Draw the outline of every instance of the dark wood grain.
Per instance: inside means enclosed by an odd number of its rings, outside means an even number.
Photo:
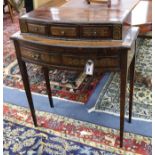
[[[53,103],[53,99],[51,97],[52,93],[51,92],[50,82],[49,77],[49,71],[48,67],[42,67],[42,71],[43,70],[46,83],[46,86],[49,100],[49,102],[52,109],[54,107]]]
[[[53,0],[50,5],[48,2],[48,7],[43,6],[25,15],[20,18],[20,25],[22,33],[33,33],[45,35],[46,37],[49,36],[59,38],[63,38],[67,37],[68,38],[91,39],[107,39],[122,40],[128,31],[131,26],[130,22],[131,13],[132,9],[136,6],[139,0],[129,0],[123,1],[113,0],[110,8],[109,8],[102,4],[96,5],[93,4],[89,5],[86,0],[74,0],[64,1],[62,0],[62,4],[53,6]],[[21,26],[25,22],[26,26]],[[26,29],[27,26],[29,29]]]
[[[72,0],[66,1],[62,0],[62,5],[55,5],[55,6],[52,4],[54,0],[50,2],[49,1],[48,6],[43,6],[21,17],[29,20],[45,22],[50,23],[66,23],[70,24],[75,23],[86,23],[86,24],[90,23],[94,24],[95,23],[112,23],[116,24],[116,23],[120,24],[121,23],[125,20],[132,9],[136,6],[139,1],[140,0],[112,0],[111,3],[111,7],[109,8],[103,4],[93,5],[89,5],[86,0]]]
[[[120,54],[119,49],[114,49],[116,48],[109,49],[108,53],[106,52],[108,51],[103,49],[93,50],[89,48],[85,49],[71,48],[71,46],[69,50],[69,48],[62,47],[56,48],[52,46],[46,46],[45,45],[41,47],[36,44],[27,44],[28,43],[24,41],[21,45],[21,55],[22,59],[26,60],[26,59],[30,60],[28,61],[37,62],[41,64],[43,63],[49,65],[62,66],[71,67],[69,66],[76,67],[81,67],[81,69],[82,71],[84,67],[87,61],[87,60],[91,59],[94,63],[95,67],[95,69],[100,68],[109,68],[107,67],[115,68],[119,68],[119,58]],[[74,53],[78,53],[78,55],[76,54]],[[59,49],[62,48],[62,50]]]
[[[60,37],[67,37],[74,38],[79,37],[79,31],[78,26],[74,26],[64,25],[51,25],[50,28],[50,32],[51,36]]]
[[[129,122],[131,123],[132,116],[132,112],[133,98],[134,85],[134,81],[135,69],[135,54],[130,65],[130,87],[129,102]]]
[[[125,51],[121,52],[121,56],[120,71],[120,147],[124,146],[123,145],[123,141],[124,125],[124,118],[125,110],[126,96],[126,92],[127,78],[128,74],[127,59],[128,52],[127,50],[123,50]]]
[[[42,36],[44,37],[38,36],[40,35],[34,36],[36,35],[31,35],[24,33],[26,34],[20,34],[20,32],[18,32],[11,37],[14,38],[19,38],[22,42],[22,40],[28,42],[34,43],[42,45],[47,45],[57,47],[66,47],[69,49],[70,47],[79,48],[99,48],[108,48],[110,47],[115,48],[122,47],[126,48],[130,48],[133,42],[136,38],[138,34],[139,30],[137,27],[134,27],[130,28],[127,34],[123,39],[124,40],[103,40],[105,39],[99,40],[98,39],[92,40],[91,38],[89,39],[66,39],[68,38],[61,39],[49,38]],[[81,52],[83,52],[82,50]]]
[[[34,125],[37,127],[38,125],[37,126],[37,121],[35,111],[33,102],[30,88],[29,80],[26,66],[25,62],[21,60],[20,49],[19,43],[18,42],[14,40],[14,44],[15,46],[17,59],[19,67],[23,82],[26,94],[30,109]]]
[[[35,24],[29,23],[27,24],[28,30],[28,32],[32,33],[41,34],[39,35],[44,35],[48,34],[47,26],[45,25],[39,24]]]

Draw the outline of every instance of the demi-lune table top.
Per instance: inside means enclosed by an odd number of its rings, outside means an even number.
[[[25,19],[40,21],[50,23],[119,23],[119,24],[123,23],[135,6],[138,4],[139,0],[112,0],[110,9],[106,6],[108,5],[102,4],[95,4],[97,3],[88,4],[86,0],[57,0],[59,1],[54,0],[39,8],[23,16],[22,18],[27,18]]]

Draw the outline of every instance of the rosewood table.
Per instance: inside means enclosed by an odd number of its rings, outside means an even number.
[[[37,121],[35,111],[31,94],[29,81],[25,62],[37,64],[43,67],[49,100],[51,107],[54,107],[52,99],[48,72],[50,67],[61,68],[69,70],[79,70],[83,71],[85,65],[88,60],[92,60],[94,63],[94,74],[99,71],[102,72],[106,71],[119,72],[120,74],[120,147],[124,146],[123,145],[124,119],[126,96],[126,89],[128,73],[130,71],[130,85],[129,108],[129,122],[131,122],[134,79],[134,74],[136,51],[136,40],[138,33],[138,27],[130,27],[131,15],[132,9],[136,6],[139,1],[137,0],[113,0],[111,3],[111,7],[109,8],[101,4],[90,5],[84,0],[68,0],[70,1],[61,0],[57,1],[55,0],[21,17],[19,21],[20,23],[21,32],[18,32],[12,36],[14,42],[17,58],[23,81],[34,124],[37,127]]]

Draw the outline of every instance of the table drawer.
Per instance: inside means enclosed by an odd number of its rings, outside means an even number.
[[[88,38],[101,38],[108,39],[112,39],[113,36],[112,35],[113,28],[110,24],[110,26],[85,26],[81,28],[81,37]]]
[[[70,67],[77,67],[84,68],[88,60],[92,60],[94,62],[95,68],[108,67],[119,67],[119,57],[118,55],[106,56],[101,56],[94,53],[94,54],[89,53],[87,54],[77,54],[76,52],[73,54],[58,52],[49,52],[45,51],[42,49],[31,47],[33,48],[22,46],[19,48],[21,49],[21,53],[22,59],[25,59],[29,61],[34,62],[41,64],[45,64]]]
[[[67,55],[63,55],[62,60],[63,64],[67,66],[78,67],[84,67],[86,63],[88,60],[92,60],[94,62],[94,66],[97,68],[104,67],[119,67],[119,57],[115,56],[104,57],[103,55],[103,57],[99,57],[95,55],[90,56],[89,53],[87,56]]]
[[[78,37],[78,28],[75,26],[76,27],[72,26],[51,26],[50,29],[51,36],[62,37],[70,37],[74,38]]]
[[[32,49],[24,47],[21,47],[21,54],[22,58],[33,62],[33,61],[38,63],[42,63],[54,65],[62,65],[61,59],[61,55],[60,55],[56,53],[48,53],[40,50],[39,52],[39,49]]]
[[[38,24],[27,23],[28,31],[28,32],[33,33],[45,35],[47,35],[47,26],[46,25],[42,25]]]

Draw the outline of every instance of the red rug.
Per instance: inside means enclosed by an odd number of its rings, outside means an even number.
[[[101,79],[103,75],[101,74],[97,74],[92,77],[84,76],[83,74],[76,71],[71,71],[59,70],[51,69],[50,74],[51,87],[52,91],[52,95],[57,97],[64,98],[68,100],[77,101],[75,102],[82,103],[82,104],[86,103],[96,87],[96,86]],[[4,17],[4,26],[3,30],[4,40],[3,44],[4,46],[4,77],[4,85],[7,86],[14,87],[20,89],[24,89],[18,65],[16,59],[14,47],[13,43],[10,39],[10,36],[19,30],[18,15],[14,15],[14,23],[11,22],[10,16],[7,13]],[[46,90],[43,73],[42,72],[41,67],[34,65],[30,64],[27,64],[29,77],[31,85],[31,90],[34,92],[40,93],[42,94],[46,94]],[[66,78],[65,81],[65,84],[63,79],[65,75]]]
[[[130,133],[125,133],[124,136],[124,147],[122,148],[119,147],[119,131],[114,129],[98,126],[93,124],[80,121],[53,114],[45,112],[37,111],[37,117],[39,125],[38,130],[56,135],[66,139],[68,139],[88,145],[97,148],[113,153],[123,155],[127,154],[128,155],[151,155],[151,138],[146,137]],[[9,104],[4,104],[4,119],[12,122],[24,125],[28,127],[34,128],[32,122],[30,113],[28,109]]]

